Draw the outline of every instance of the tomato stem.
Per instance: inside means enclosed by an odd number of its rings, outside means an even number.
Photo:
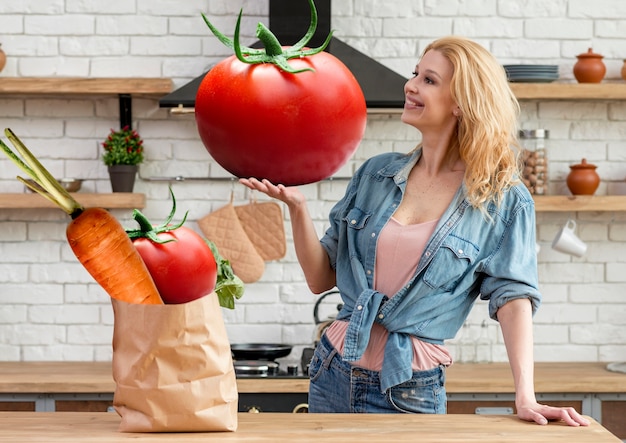
[[[273,57],[279,56],[283,54],[283,51],[280,43],[276,36],[262,23],[258,23],[256,35],[263,44],[265,49],[265,52],[268,56]]]
[[[179,228],[185,223],[188,213],[187,211],[179,224],[175,225],[170,224],[176,211],[176,203],[174,194],[170,186],[169,190],[173,203],[172,208],[167,218],[164,223],[158,226],[154,226],[143,213],[137,209],[133,209],[133,218],[139,225],[139,229],[125,229],[130,239],[147,238],[156,243],[161,244],[177,240],[172,238],[167,240],[162,239],[157,236],[161,233],[172,231]]]
[[[309,49],[303,49],[313,36],[317,27],[318,19],[317,12],[313,0],[308,0],[311,8],[311,22],[305,35],[296,43],[292,46],[283,48],[276,36],[263,24],[259,23],[257,27],[256,35],[263,44],[265,49],[254,49],[240,45],[240,31],[241,19],[243,10],[240,10],[235,29],[234,38],[231,40],[213,26],[204,14],[201,14],[205,22],[215,36],[225,45],[234,50],[236,56],[241,62],[249,64],[256,64],[271,63],[283,70],[290,73],[298,73],[306,71],[310,71],[315,72],[313,68],[294,69],[287,61],[294,58],[301,58],[314,55],[324,50],[330,42],[332,37],[333,31],[331,31],[322,45],[317,48]]]

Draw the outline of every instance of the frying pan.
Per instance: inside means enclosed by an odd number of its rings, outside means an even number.
[[[231,349],[232,355],[235,360],[268,360],[272,361],[275,359],[288,356],[292,350],[292,346],[283,344],[261,343],[245,343],[243,344],[231,344]]]

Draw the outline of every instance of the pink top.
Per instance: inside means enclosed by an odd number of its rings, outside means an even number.
[[[394,295],[413,277],[423,251],[439,220],[409,225],[402,225],[392,217],[380,234],[377,246],[377,253],[375,269],[374,289],[390,297]],[[424,342],[414,337],[412,339],[414,350],[412,367],[415,371],[433,369],[441,364],[448,365],[452,364],[452,358],[448,351],[442,346]],[[380,324],[374,322],[371,332],[368,346],[361,359],[352,364],[370,370],[381,371],[384,355],[384,349],[389,332]],[[340,354],[343,354],[344,340],[348,325],[348,321],[336,321],[324,331],[330,341]]]

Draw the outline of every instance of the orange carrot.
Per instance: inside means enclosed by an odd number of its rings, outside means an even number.
[[[79,261],[96,281],[113,298],[130,303],[159,304],[163,303],[155,284],[145,264],[121,224],[107,210],[100,208],[85,208],[79,203],[62,187],[10,129],[4,129],[6,134],[24,160],[21,159],[0,139],[0,147],[10,159],[29,175],[38,186],[34,186],[22,177],[17,177],[21,182],[65,211],[72,219],[66,230],[67,240]]]
[[[77,258],[85,268],[112,298],[131,303],[156,304],[164,304],[145,264],[122,226],[109,212],[101,208],[88,208],[83,211],[67,226],[66,235],[70,246]]]

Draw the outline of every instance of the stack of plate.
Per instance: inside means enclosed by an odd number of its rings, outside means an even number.
[[[558,79],[558,65],[503,65],[510,82],[543,83],[547,83],[552,82]]]

